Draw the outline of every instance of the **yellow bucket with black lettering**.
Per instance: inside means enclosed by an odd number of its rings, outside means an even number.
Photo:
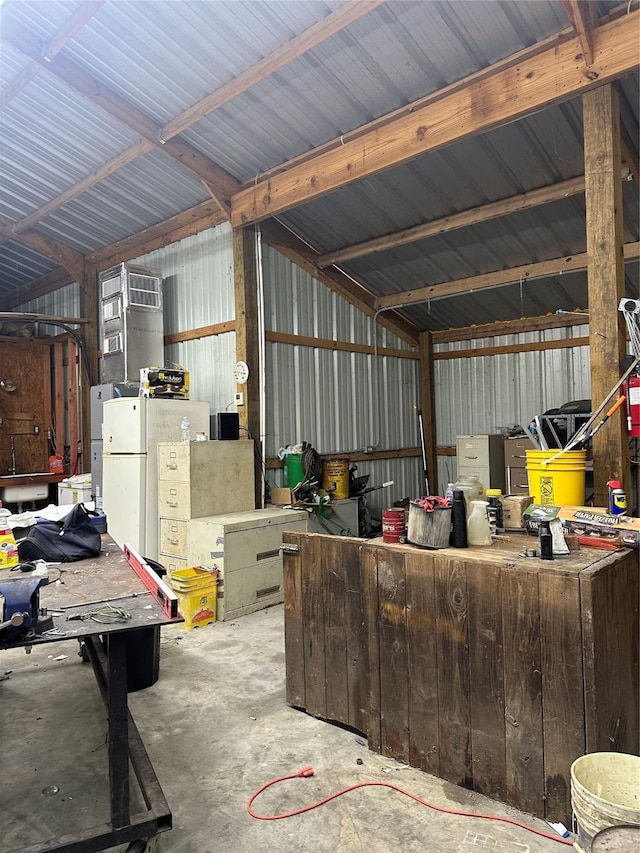
[[[526,450],[526,467],[529,485],[529,492],[536,504],[543,505],[570,506],[583,506],[585,502],[586,450],[567,451],[553,461],[549,461],[559,450],[558,449],[547,451]]]

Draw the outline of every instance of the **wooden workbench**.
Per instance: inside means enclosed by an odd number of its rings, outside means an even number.
[[[424,550],[411,546],[319,535],[288,533],[283,539],[295,548],[284,556],[287,703],[318,717],[348,725],[366,735],[371,749],[549,820],[570,821],[570,766],[584,752],[611,750],[637,754],[639,749],[638,552],[625,549],[611,552],[588,548],[550,562],[522,556],[525,548],[537,544],[533,538],[517,534],[488,548]]]

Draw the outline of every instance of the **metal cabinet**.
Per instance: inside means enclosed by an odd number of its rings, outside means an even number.
[[[182,568],[200,565],[218,569],[217,620],[224,621],[282,602],[284,595],[283,587],[282,536],[284,531],[307,532],[307,512],[273,508],[205,517],[187,521],[175,519],[161,519],[161,561],[170,572]]]
[[[457,435],[457,470],[458,478],[462,476],[476,475],[486,488],[501,488],[504,492],[505,484],[503,435],[499,434],[486,434],[482,435]]]

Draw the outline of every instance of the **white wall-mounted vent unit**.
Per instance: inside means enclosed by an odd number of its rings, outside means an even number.
[[[141,367],[162,366],[164,361],[162,298],[162,280],[158,271],[146,270],[124,263],[99,273],[100,309],[100,328],[103,345],[100,374],[100,382],[138,382]]]

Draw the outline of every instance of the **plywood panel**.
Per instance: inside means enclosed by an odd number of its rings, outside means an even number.
[[[44,371],[48,368],[48,345],[38,340],[26,340],[19,338],[0,340],[0,379],[15,384],[16,388],[13,392],[0,388],[0,476],[13,473],[15,458],[15,473],[20,474],[46,471],[46,433],[48,425],[46,421],[46,399],[42,392]]]

